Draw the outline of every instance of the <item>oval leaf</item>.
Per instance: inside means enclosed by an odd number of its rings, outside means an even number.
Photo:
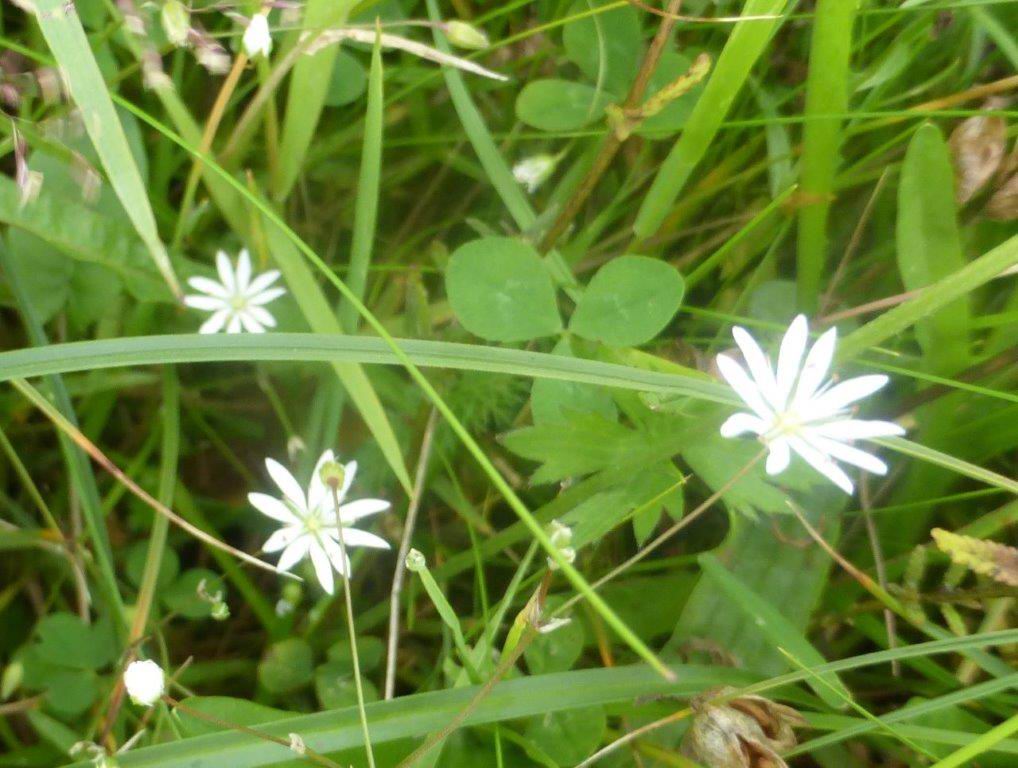
[[[603,117],[605,108],[612,99],[608,94],[589,85],[557,79],[548,79],[533,82],[524,87],[516,100],[516,113],[521,122],[540,130],[554,132],[574,130],[581,128]]]
[[[634,346],[651,340],[664,329],[680,306],[684,291],[684,283],[681,274],[665,262],[647,257],[630,255],[618,257],[601,268],[590,282],[573,315],[569,329],[581,336],[615,346]]]
[[[453,310],[465,329],[482,338],[502,342],[524,341],[557,333],[562,327],[551,278],[533,247],[520,241],[501,237],[488,237],[465,244],[456,250],[450,259],[446,273],[446,289]]]
[[[605,2],[591,3],[586,0],[579,0],[569,8],[568,17],[581,16],[564,28],[563,41],[566,54],[593,83],[603,82],[603,88],[621,98],[626,94],[639,68],[643,45],[638,12],[631,6],[625,6],[590,16],[592,8],[603,6]]]

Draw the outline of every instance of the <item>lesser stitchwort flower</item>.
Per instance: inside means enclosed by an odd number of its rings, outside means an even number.
[[[268,57],[272,49],[272,40],[266,13],[260,12],[253,16],[245,29],[242,39],[243,48],[248,57],[253,59],[260,55]]]
[[[333,569],[348,577],[351,572],[349,558],[344,559],[340,547],[336,513],[331,491],[319,475],[322,465],[335,462],[333,451],[327,450],[320,458],[315,468],[306,494],[292,474],[274,459],[266,459],[266,468],[283,495],[283,500],[261,493],[250,493],[248,497],[250,503],[263,514],[283,524],[266,542],[263,548],[268,553],[283,551],[277,565],[280,570],[288,571],[306,557],[310,557],[316,575],[324,590],[331,595],[334,591]],[[343,541],[346,548],[359,547],[390,549],[390,544],[377,535],[352,527],[359,519],[387,510],[390,502],[379,499],[364,499],[343,503],[356,474],[357,463],[352,461],[343,466],[343,479],[338,491],[339,502],[339,522],[343,527]]]
[[[793,320],[781,343],[776,368],[772,368],[766,355],[748,332],[740,327],[733,328],[733,335],[742,353],[749,372],[727,355],[717,355],[717,363],[721,374],[752,411],[735,413],[721,426],[721,435],[729,438],[749,432],[758,435],[768,448],[766,473],[776,475],[788,468],[793,451],[848,494],[853,493],[854,483],[836,462],[841,461],[880,475],[887,474],[887,465],[878,458],[851,445],[853,440],[905,434],[904,428],[892,422],[859,420],[852,417],[850,406],[884,386],[889,378],[882,375],[865,375],[836,383],[826,379],[833,361],[837,338],[836,329],[832,328],[823,334],[807,353],[808,325],[805,316],[799,315]]]
[[[512,169],[513,176],[517,182],[524,186],[528,193],[534,193],[553,174],[561,156],[542,153],[523,158],[514,165]]]
[[[235,269],[224,251],[217,252],[216,263],[220,282],[207,278],[198,276],[188,279],[188,284],[202,294],[184,296],[184,303],[189,307],[212,313],[199,329],[200,334],[213,334],[225,329],[228,334],[243,332],[260,333],[276,325],[276,320],[264,306],[285,293],[285,289],[271,286],[281,276],[277,270],[270,270],[260,274],[252,279],[252,266],[250,256],[246,249],[241,249]]]
[[[129,696],[137,704],[148,707],[153,706],[163,695],[165,691],[165,674],[161,667],[155,662],[151,660],[136,661],[130,662],[123,675],[124,685]]]

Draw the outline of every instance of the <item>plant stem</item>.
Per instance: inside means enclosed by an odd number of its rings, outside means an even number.
[[[349,560],[347,556],[343,533],[343,526],[340,513],[340,502],[338,490],[338,484],[333,481],[329,483],[332,493],[336,517],[336,524],[343,568],[341,573],[350,643],[356,693],[361,726],[369,768],[375,768],[375,763],[366,714],[356,637],[353,608],[349,582]]]
[[[427,472],[438,414],[433,407],[426,426],[421,446],[412,494],[410,499],[401,542],[396,558],[395,570],[390,598],[390,606],[384,696],[386,700],[392,699],[394,694],[396,665],[398,648],[400,611],[399,604],[406,572],[405,562],[410,546]]]

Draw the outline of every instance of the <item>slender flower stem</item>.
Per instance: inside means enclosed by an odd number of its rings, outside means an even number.
[[[408,554],[427,473],[434,433],[437,424],[438,410],[433,408],[426,426],[420,452],[412,494],[409,505],[402,538],[396,559],[395,570],[391,592],[384,695],[385,700],[393,699],[394,693],[399,634],[400,608],[399,604],[406,572],[405,561]]]
[[[343,528],[340,512],[340,503],[338,491],[338,483],[334,480],[330,480],[328,484],[331,489],[336,513],[336,524],[342,561],[344,568],[341,574],[342,578],[345,603],[356,692],[361,726],[369,768],[375,768],[375,763],[366,714],[356,637],[356,633],[347,565],[348,561],[343,534]]]
[[[625,734],[576,765],[575,768],[588,768],[622,747],[653,731],[688,718],[692,713],[691,709],[687,708],[678,711],[658,720],[651,722]]]

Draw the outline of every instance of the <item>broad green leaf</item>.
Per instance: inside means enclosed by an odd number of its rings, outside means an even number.
[[[749,617],[774,646],[790,654],[798,666],[810,668],[822,665],[826,661],[802,634],[800,629],[792,624],[767,598],[770,593],[760,594],[724,566],[713,555],[704,554],[697,559],[705,574],[714,582],[736,607]],[[829,706],[841,709],[853,697],[837,676],[832,674],[823,676],[816,681],[810,680],[809,684]]]
[[[566,25],[563,32],[563,42],[566,56],[580,68],[591,84],[601,84],[601,90],[608,91],[617,100],[625,97],[639,68],[643,45],[639,14],[634,7],[627,5],[591,15],[586,15]],[[579,16],[608,4],[603,0],[592,2],[579,0],[571,5],[567,17]]]
[[[44,185],[37,199],[24,206],[20,205],[20,193],[14,180],[0,175],[0,221],[33,235],[72,259],[98,264],[111,270],[122,278],[127,289],[138,299],[148,301],[169,301],[172,297],[136,235],[119,221],[59,195],[51,194]],[[34,296],[42,285],[38,276],[33,275],[32,252],[25,253],[33,241],[19,241],[16,236],[11,242],[12,257],[24,263],[23,273]],[[64,284],[69,291],[75,270],[69,264],[60,269],[52,254],[45,256],[52,267],[66,273],[66,283],[54,283],[54,288]],[[43,309],[52,309],[56,302],[45,302]]]
[[[539,675],[566,671],[572,668],[582,654],[585,640],[585,633],[579,618],[575,617],[567,624],[556,629],[549,633],[537,635],[524,652],[527,668],[533,675]],[[554,609],[555,605],[550,600],[546,610]]]
[[[315,671],[314,680],[315,692],[321,706],[326,709],[337,709],[357,705],[356,686],[349,667],[341,662],[331,661],[319,666]],[[378,692],[371,680],[365,678],[362,682],[365,701],[369,702],[378,700]]]
[[[555,334],[562,328],[551,277],[533,247],[521,241],[502,237],[487,237],[460,246],[451,257],[445,274],[447,292],[453,311],[467,330],[484,339],[505,342],[523,341]]]
[[[955,273],[965,265],[954,197],[954,173],[947,144],[936,126],[926,123],[918,129],[909,144],[902,169],[898,200],[897,247],[898,264],[905,288],[910,291],[923,289]],[[968,296],[963,296],[931,314],[916,321],[916,333],[928,368],[935,373],[950,374],[966,368],[970,357],[968,334],[971,320]]]
[[[86,711],[95,700],[99,692],[98,679],[93,671],[80,669],[57,669],[47,681],[47,689],[45,695],[46,706],[51,712],[64,717],[77,717]]]
[[[595,413],[607,420],[614,422],[617,418],[617,408],[609,391],[604,388],[569,381],[538,378],[534,381],[531,392],[531,408],[535,425],[566,421],[571,413]],[[569,337],[562,337],[555,345],[552,354],[574,357],[572,347]]]
[[[148,549],[148,541],[138,541],[128,549],[126,559],[126,574],[131,583],[137,587],[141,585]],[[177,577],[180,569],[179,557],[175,550],[167,548],[162,555],[157,580],[157,587],[162,590],[170,586]]]
[[[77,616],[67,613],[53,613],[41,620],[36,630],[39,641],[36,650],[40,658],[49,664],[76,669],[89,670],[99,669],[112,661],[114,652],[104,633],[96,626],[88,626]]]
[[[59,65],[72,97],[82,114],[82,121],[123,207],[146,247],[152,260],[173,292],[179,294],[179,286],[157,228],[146,189],[127,138],[73,5],[68,5],[60,0],[38,0],[36,18],[44,36]]]
[[[573,765],[590,755],[600,744],[607,724],[605,712],[602,707],[589,707],[559,712],[550,712],[531,721],[524,734],[543,752],[561,765]]]
[[[326,105],[336,107],[352,103],[363,95],[367,87],[367,75],[363,66],[358,59],[345,50],[339,49],[333,67],[332,74],[325,100]]]
[[[191,696],[180,701],[187,709],[191,709],[221,721],[249,727],[294,716],[293,713],[259,704],[244,699],[221,696]],[[174,712],[185,736],[190,737],[199,736],[229,730],[199,717],[189,714],[182,709]]]
[[[546,79],[529,82],[520,92],[516,101],[516,114],[520,121],[539,130],[555,132],[576,130],[602,118],[605,108],[611,99],[606,93],[598,91],[590,85],[558,79]]]
[[[303,639],[291,638],[271,645],[258,667],[258,681],[269,692],[275,694],[285,694],[301,689],[311,682],[313,674],[313,655],[311,647]]]
[[[357,637],[357,646],[360,666],[362,673],[369,673],[377,669],[385,653],[385,646],[381,639],[368,635]],[[338,663],[345,669],[347,674],[352,674],[353,670],[351,648],[348,640],[342,638],[327,649],[327,657],[329,661]]]
[[[651,341],[670,322],[682,301],[684,290],[682,276],[672,267],[664,261],[643,256],[628,255],[616,258],[601,267],[590,282],[571,319],[570,330],[583,337],[616,346],[633,346]]]

